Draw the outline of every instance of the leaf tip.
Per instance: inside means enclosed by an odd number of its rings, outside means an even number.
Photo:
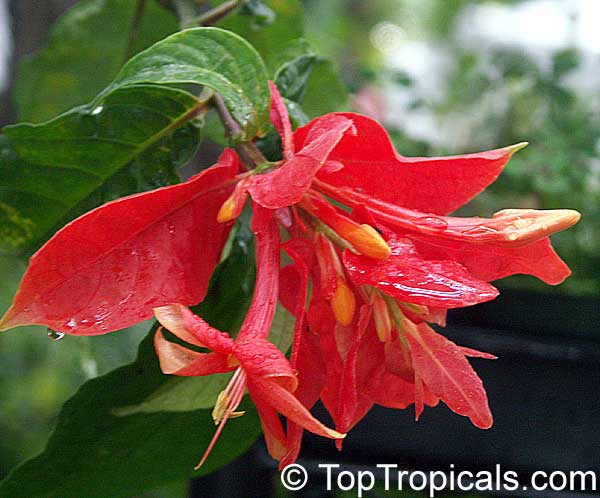
[[[529,142],[524,141],[510,146],[506,148],[509,150],[509,155],[511,156],[522,149],[529,145]]]
[[[6,312],[0,320],[0,332],[6,331],[15,327],[22,324],[15,321],[15,314],[14,307],[10,307]]]

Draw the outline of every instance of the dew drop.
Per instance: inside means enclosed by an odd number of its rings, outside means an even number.
[[[96,115],[100,114],[103,110],[103,106],[99,105],[101,106],[98,106],[92,110],[91,114],[95,116]]]
[[[253,357],[253,361],[258,365],[264,363],[265,359],[263,355],[261,354],[255,354]]]
[[[429,216],[423,217],[416,220],[414,224],[419,227],[436,231],[442,231],[447,230],[448,226],[447,222],[440,218]]]
[[[62,339],[65,335],[64,333],[56,331],[52,329],[48,328],[47,331],[47,337],[52,340],[56,341]]]

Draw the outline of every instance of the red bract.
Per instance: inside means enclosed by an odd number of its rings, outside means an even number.
[[[441,158],[405,158],[395,151],[385,130],[371,118],[349,113],[323,115],[293,133],[282,98],[273,84],[271,118],[282,139],[282,161],[245,165],[251,170],[239,174],[237,154],[227,149],[218,164],[182,184],[115,201],[97,209],[66,226],[34,256],[11,309],[0,324],[4,328],[30,323],[44,324],[64,333],[100,334],[135,323],[155,313],[162,325],[186,343],[211,349],[204,354],[168,341],[160,329],[154,341],[163,372],[178,375],[200,375],[236,371],[228,387],[219,397],[212,416],[220,425],[203,459],[208,455],[226,420],[236,416],[246,388],[257,407],[270,454],[286,466],[298,457],[303,429],[334,439],[341,448],[341,438],[376,404],[400,409],[414,403],[417,419],[425,407],[443,402],[453,411],[469,418],[476,427],[489,428],[493,422],[483,385],[467,359],[473,356],[490,359],[494,356],[458,346],[431,329],[429,322],[444,326],[447,310],[493,299],[499,293],[488,281],[516,273],[528,273],[554,285],[562,281],[570,272],[551,247],[548,236],[577,222],[580,214],[569,210],[502,210],[490,218],[462,218],[447,216],[490,184],[521,144],[483,153]],[[218,260],[232,221],[239,216],[250,196],[253,201],[252,229],[256,240],[257,279],[252,304],[236,340],[213,328],[186,308],[204,298],[210,276]],[[290,361],[266,339],[279,300],[296,319]],[[316,421],[308,411],[320,398],[336,423],[337,432]],[[293,261],[280,270],[280,231],[289,235],[282,246]],[[277,414],[288,418],[285,432]]]
[[[402,156],[396,152],[385,130],[380,124],[368,117],[352,113],[340,113],[320,117],[295,132],[294,137],[296,149],[302,148],[314,129],[319,129],[338,115],[351,120],[356,131],[355,135],[345,135],[327,159],[342,163],[344,168],[336,172],[319,172],[319,179],[339,189],[357,191],[391,204],[428,213],[446,214],[460,207],[483,190],[498,177],[511,155],[526,144],[521,144],[481,153],[458,156],[431,158],[410,158]]]
[[[219,259],[231,227],[216,222],[216,215],[222,203],[231,193],[239,167],[237,155],[231,150],[226,150],[215,165],[184,183],[116,200],[87,213],[64,227],[32,257],[13,304],[0,323],[0,330],[28,324],[44,325],[61,332],[82,335],[102,334],[126,327],[152,317],[152,308],[174,302],[192,305],[204,299],[210,277]]]
[[[499,294],[493,286],[471,276],[464,266],[452,260],[426,260],[419,255],[409,238],[387,240],[392,249],[391,256],[382,262],[346,251],[344,255],[344,263],[348,273],[356,285],[369,285],[379,289],[386,294],[406,302],[429,306],[440,306],[446,308],[462,307],[493,299]]]
[[[253,199],[264,207],[273,209],[285,207],[297,203],[308,190],[314,177],[326,161],[332,150],[339,142],[346,132],[353,132],[352,121],[342,116],[333,115],[324,123],[318,123],[309,131],[305,141],[305,145],[293,154],[293,139],[289,131],[291,129],[284,103],[278,95],[275,86],[271,84],[272,93],[278,97],[273,99],[271,118],[282,135],[283,148],[285,160],[281,166],[273,172],[253,177],[248,189]]]

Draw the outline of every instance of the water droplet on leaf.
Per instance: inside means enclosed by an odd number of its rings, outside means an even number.
[[[52,329],[48,328],[47,331],[47,337],[52,340],[58,340],[62,339],[65,335],[64,333],[56,331]]]

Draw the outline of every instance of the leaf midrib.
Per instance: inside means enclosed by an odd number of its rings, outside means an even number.
[[[455,385],[457,389],[472,409],[478,416],[480,419],[482,414],[472,401],[470,397],[466,394],[460,385],[448,371],[445,367],[437,358],[433,353],[426,343],[422,339],[419,334],[410,332],[411,336],[418,342],[426,353],[433,361],[440,370],[444,373],[446,377],[452,380],[453,385]]]

